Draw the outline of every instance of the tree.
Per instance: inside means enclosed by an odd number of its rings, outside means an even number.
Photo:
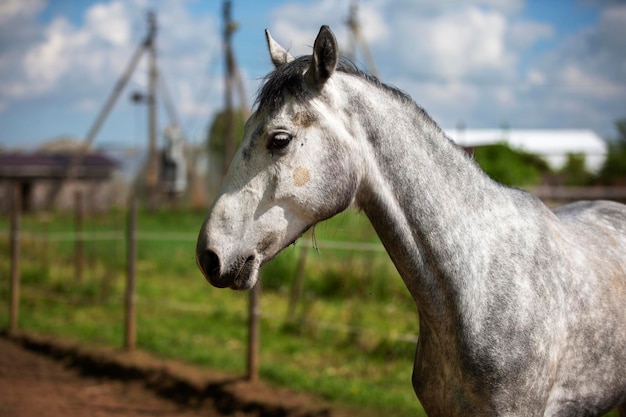
[[[618,120],[615,124],[618,135],[613,141],[609,142],[607,157],[600,172],[599,179],[600,183],[608,185],[626,185],[626,118]]]
[[[226,133],[227,129],[226,125],[227,121],[226,111],[222,109],[215,117],[210,127],[207,138],[207,149],[211,154],[224,155]],[[234,108],[233,114],[235,145],[236,149],[241,142],[243,135],[245,120],[243,111]]]
[[[550,169],[546,162],[538,156],[534,154],[512,149],[507,143],[500,143],[498,144],[481,146],[474,149],[474,158],[484,171],[488,175],[493,179],[503,184],[511,186],[528,186],[537,185],[541,180],[543,174],[548,173]]]
[[[592,175],[587,171],[586,166],[585,153],[568,153],[566,162],[560,172],[565,178],[566,184],[570,186],[588,186],[592,181]]]

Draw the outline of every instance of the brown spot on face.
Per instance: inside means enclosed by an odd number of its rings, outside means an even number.
[[[292,121],[295,125],[300,126],[305,128],[311,126],[316,120],[316,116],[312,112],[308,111],[302,111],[297,113],[293,116]]]
[[[299,187],[303,186],[310,181],[310,175],[309,170],[304,167],[300,166],[296,168],[295,169],[292,175],[295,187]]]

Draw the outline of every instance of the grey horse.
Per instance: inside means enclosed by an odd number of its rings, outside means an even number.
[[[420,330],[412,379],[414,390],[429,416],[597,416],[626,403],[626,206],[609,201],[577,202],[552,211],[530,194],[495,183],[407,95],[358,70],[350,61],[339,57],[337,41],[329,28],[323,25],[315,41],[312,55],[294,58],[265,32],[274,68],[259,91],[255,111],[246,124],[242,145],[234,158],[221,189],[199,232],[196,256],[198,266],[212,285],[242,290],[254,287],[261,266],[316,224],[355,204],[369,218],[418,307]]]

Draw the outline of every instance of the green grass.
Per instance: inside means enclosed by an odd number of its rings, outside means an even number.
[[[415,344],[398,339],[398,335],[418,333],[416,308],[384,251],[366,252],[324,249],[323,241],[378,242],[365,217],[350,212],[317,226],[313,238],[309,233],[294,247],[288,248],[262,271],[263,280],[260,361],[261,378],[270,383],[317,394],[337,403],[377,410],[386,415],[424,415],[410,386]],[[245,373],[246,363],[248,294],[213,288],[205,282],[195,265],[195,239],[205,213],[188,211],[139,213],[137,264],[137,342],[139,347],[162,356],[240,374]],[[77,283],[74,277],[72,233],[74,226],[71,215],[27,215],[22,218],[20,328],[78,339],[87,343],[123,346],[123,304],[126,261],[126,242],[109,234],[113,231],[123,231],[127,219],[122,211],[105,215],[89,216],[84,219],[86,265],[83,282]],[[0,327],[8,327],[9,256],[7,219],[0,220],[0,279]],[[289,295],[301,250],[309,250],[302,296],[292,317],[287,317]],[[311,249],[315,240],[321,243],[319,252]],[[96,235],[105,239],[90,239]]]

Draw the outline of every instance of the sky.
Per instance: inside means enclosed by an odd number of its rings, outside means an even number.
[[[591,129],[604,138],[616,137],[614,122],[626,116],[626,0],[360,0],[358,13],[362,34],[372,54],[381,80],[408,93],[441,127],[492,128],[545,129],[550,128]],[[84,138],[147,30],[146,11],[156,11],[158,26],[157,50],[160,75],[164,79],[186,138],[194,143],[202,142],[214,114],[223,106],[224,62],[221,51],[222,1],[182,0],[0,0],[0,148],[34,148],[59,137]],[[272,70],[263,31],[268,27],[275,39],[295,55],[308,54],[321,24],[328,24],[335,33],[342,50],[349,51],[352,40],[346,24],[351,0],[233,0],[232,14],[239,27],[233,36],[234,53],[245,85],[245,103],[250,106],[265,74]],[[94,141],[95,148],[147,147],[147,106],[130,102],[130,94],[147,90],[147,71],[144,57]],[[170,121],[162,106],[158,117],[160,130]],[[357,49],[356,59],[364,68],[367,58]]]

